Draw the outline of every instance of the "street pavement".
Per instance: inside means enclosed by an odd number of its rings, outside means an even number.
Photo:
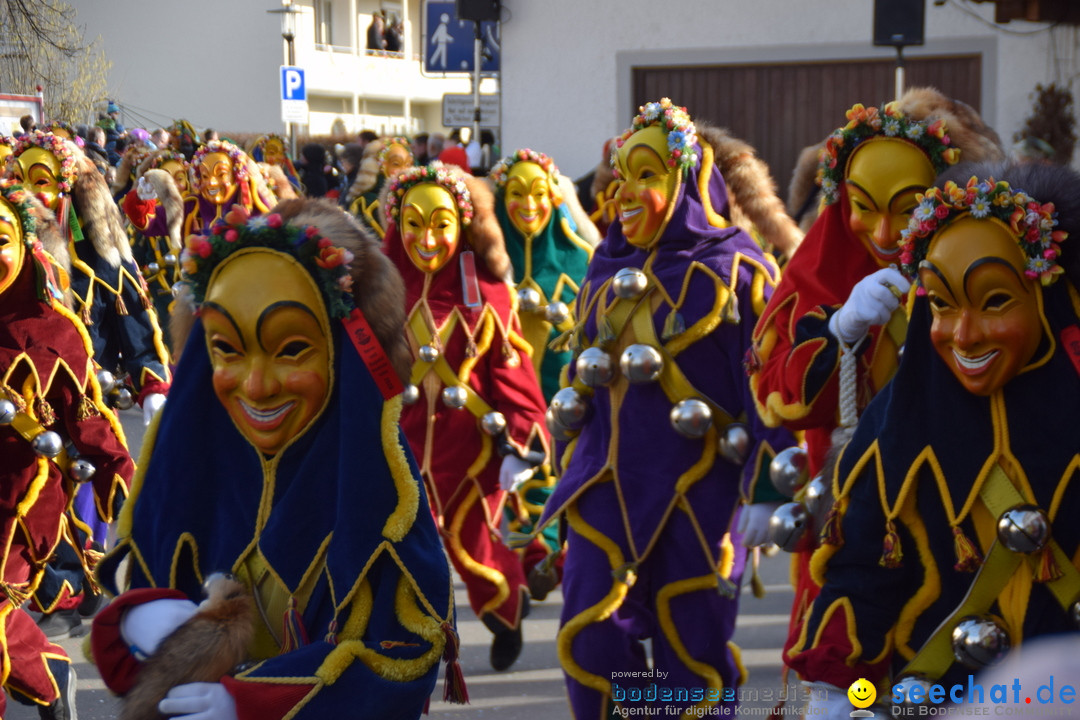
[[[496,672],[491,669],[488,658],[492,635],[470,611],[463,584],[456,582],[455,587],[461,645],[461,663],[470,696],[469,705],[454,705],[442,701],[443,689],[442,671],[430,705],[430,716],[454,720],[493,719],[502,720],[569,720],[570,715],[555,646],[563,596],[556,590],[543,602],[534,602],[530,616],[524,623],[524,647],[520,658],[509,671]],[[742,650],[742,659],[750,674],[740,693],[743,707],[761,709],[774,706],[784,691],[780,659],[792,597],[788,579],[788,555],[780,553],[772,557],[761,557],[760,574],[767,593],[761,600],[750,594],[748,581],[743,592],[734,641]],[[78,684],[77,704],[79,720],[111,720],[118,716],[119,706],[83,653],[83,638],[69,638],[60,642],[75,662]],[[135,457],[142,438],[141,411],[133,410],[121,414],[132,452]],[[9,701],[6,720],[38,720],[37,710]],[[795,693],[789,680],[787,693]],[[701,618],[703,624],[709,623],[709,618]]]

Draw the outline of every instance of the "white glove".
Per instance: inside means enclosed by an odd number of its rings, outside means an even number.
[[[120,625],[121,636],[138,659],[145,659],[156,651],[162,640],[196,613],[198,607],[188,599],[159,599],[132,607],[123,614]]]
[[[887,323],[894,310],[900,306],[900,299],[891,288],[902,294],[910,290],[910,283],[897,269],[889,267],[881,269],[865,277],[854,286],[847,300],[830,319],[829,328],[833,335],[849,345],[855,344],[866,335],[870,327]]]
[[[167,696],[158,703],[158,712],[169,717],[175,716],[179,720],[237,720],[235,700],[221,683],[196,682],[175,686],[168,692]]]
[[[164,405],[166,401],[166,396],[159,393],[150,393],[144,398],[142,407],[144,415],[144,426],[148,426],[154,416]]]
[[[736,532],[742,535],[741,543],[744,547],[751,548],[766,544],[769,540],[769,524],[771,516],[781,504],[780,502],[765,502],[745,505],[741,508]]]
[[[803,686],[808,690],[810,695],[805,712],[805,716],[825,720],[850,720],[850,713],[854,708],[847,695],[847,690],[824,682],[803,682]]]
[[[513,492],[531,477],[534,471],[534,467],[513,454],[505,456],[500,467],[499,482],[501,488],[508,492]]]
[[[137,182],[136,189],[137,195],[139,199],[144,201],[155,200],[159,197],[154,187],[144,176],[140,176]]]

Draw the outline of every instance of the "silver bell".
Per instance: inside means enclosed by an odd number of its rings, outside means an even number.
[[[164,262],[168,265],[176,265],[177,261],[176,255],[172,253],[168,253],[163,258]]]
[[[1037,506],[1027,504],[1014,507],[1004,512],[1000,517],[997,524],[997,534],[1001,543],[1011,551],[1021,553],[1033,553],[1043,548],[1050,537],[1050,522],[1045,512]]]
[[[810,549],[812,542],[812,535],[809,531],[811,524],[811,517],[807,509],[802,503],[790,502],[782,505],[775,510],[769,521],[769,541],[789,552],[797,552]]]
[[[540,293],[534,288],[530,287],[518,289],[519,311],[527,313],[535,312],[539,309],[541,301]]]
[[[607,385],[614,377],[613,361],[611,355],[599,347],[590,347],[582,352],[576,362],[577,377],[586,385],[590,387],[596,387]]]
[[[111,404],[119,410],[128,410],[134,406],[135,400],[130,390],[126,387],[120,387],[115,389],[110,396]]]
[[[558,421],[553,409],[549,407],[545,414],[545,423],[548,431],[554,440],[565,442],[571,440],[574,436],[572,432]]]
[[[634,344],[627,347],[623,352],[620,358],[620,370],[630,383],[642,383],[655,381],[661,374],[663,367],[663,358],[657,349],[647,344]]]
[[[424,344],[426,345],[421,345],[418,351],[419,358],[426,363],[434,363],[438,358],[440,354],[439,349],[433,346]]]
[[[570,310],[567,304],[560,301],[556,301],[548,304],[545,311],[546,320],[553,325],[558,326],[567,320],[570,316]]]
[[[109,370],[102,369],[97,372],[97,379],[103,395],[109,395],[116,386],[116,380],[114,375]]]
[[[150,262],[146,267],[146,272],[151,275],[157,274],[160,270],[160,265],[156,262]]]
[[[572,430],[580,428],[588,419],[591,408],[591,402],[571,387],[559,389],[552,398],[550,408],[556,421],[567,429]]]
[[[792,446],[780,451],[771,461],[769,469],[769,475],[772,482],[777,491],[786,497],[792,497],[809,480],[808,457],[806,451],[798,446]]]
[[[402,404],[409,405],[416,403],[419,399],[420,393],[419,388],[415,385],[410,383],[405,386],[402,393]]]
[[[502,413],[495,411],[491,411],[482,416],[480,423],[483,431],[490,436],[496,436],[502,433],[507,428],[507,422],[505,417]]]
[[[925,700],[928,696],[930,689],[932,685],[931,681],[918,675],[909,675],[899,678],[893,686],[894,692],[900,692],[905,701],[901,705],[916,705],[911,700],[911,691],[917,688],[921,688],[921,697]]]
[[[468,398],[468,394],[465,388],[457,385],[444,388],[442,392],[442,399],[445,405],[453,409],[459,409],[464,408]]]
[[[52,431],[44,431],[33,438],[31,442],[33,449],[37,454],[50,458],[56,457],[63,449],[64,445],[60,435]]]
[[[999,663],[1008,652],[1011,646],[1009,635],[999,619],[991,615],[975,615],[962,618],[952,630],[952,646],[955,659],[970,669],[980,669]]]
[[[17,414],[17,408],[13,402],[5,398],[6,399],[0,399],[0,425],[10,425],[14,420]]]
[[[823,517],[831,507],[833,498],[829,484],[821,474],[817,475],[807,483],[803,497],[803,501],[809,511],[816,517]]]
[[[725,426],[718,437],[718,448],[720,455],[729,461],[737,465],[744,464],[749,454],[751,443],[751,438],[747,426],[741,423],[732,423]]]
[[[71,479],[78,483],[83,483],[89,480],[93,476],[96,471],[95,465],[82,458],[77,458],[71,462],[68,469],[68,473]]]
[[[648,280],[646,275],[640,269],[629,267],[619,269],[612,281],[612,288],[616,296],[620,298],[629,299],[638,297],[644,293],[648,285]]]
[[[670,420],[673,427],[678,433],[688,438],[700,438],[704,436],[712,425],[712,415],[711,408],[702,400],[695,398],[689,398],[678,402],[672,409],[670,413]]]

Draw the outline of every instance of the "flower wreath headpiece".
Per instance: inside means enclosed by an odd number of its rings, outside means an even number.
[[[919,264],[926,256],[931,237],[957,218],[968,214],[977,219],[997,218],[1010,228],[1026,258],[1025,276],[1038,280],[1044,285],[1052,283],[1063,270],[1057,262],[1060,251],[1059,243],[1066,239],[1067,232],[1054,229],[1058,224],[1053,203],[1040,203],[1021,190],[1014,190],[1007,182],[996,182],[993,177],[981,182],[973,176],[963,188],[950,180],[943,188],[931,188],[923,195],[918,196],[919,203],[900,239],[902,271],[910,278],[917,278]],[[926,291],[920,286],[916,292],[923,295]]]
[[[22,229],[23,243],[30,248],[37,240],[36,228],[37,222],[31,211],[30,195],[26,188],[11,178],[0,180],[0,193],[15,210],[18,216]]]
[[[489,175],[497,188],[501,189],[505,187],[510,169],[519,162],[531,162],[539,165],[553,180],[558,177],[559,171],[553,160],[543,153],[526,148],[515,151],[510,155],[503,158],[490,170]]]
[[[0,179],[0,194],[14,209],[18,217],[22,230],[22,242],[36,260],[37,289],[39,297],[46,302],[63,301],[61,285],[54,268],[55,262],[44,248],[37,235],[37,219],[34,215],[30,192],[23,186],[11,178]]]
[[[886,104],[881,112],[875,107],[867,108],[858,103],[846,112],[849,123],[836,130],[827,138],[825,147],[819,152],[819,164],[816,181],[824,193],[826,204],[832,204],[838,200],[848,160],[854,151],[864,140],[874,137],[893,137],[906,140],[916,145],[926,154],[938,174],[959,160],[960,150],[951,146],[945,121],[939,118],[930,123],[909,118],[900,109],[896,102]]]
[[[407,168],[400,172],[390,184],[386,200],[385,215],[389,222],[397,223],[399,217],[401,200],[409,190],[419,184],[430,183],[439,185],[451,193],[459,210],[462,225],[467,226],[471,223],[474,211],[470,192],[458,173],[440,164],[430,164],[432,165]]]
[[[392,145],[398,145],[404,147],[409,154],[411,160],[413,157],[412,146],[409,138],[402,136],[394,136],[384,140],[384,143],[377,156],[377,161],[381,167],[384,163]]]
[[[354,257],[349,250],[334,245],[330,239],[322,236],[318,228],[310,225],[299,226],[286,224],[280,214],[272,213],[251,218],[249,212],[240,205],[234,205],[224,218],[213,226],[210,235],[191,235],[186,239],[181,261],[184,282],[191,288],[197,305],[203,302],[212,273],[219,264],[237,250],[252,247],[265,247],[291,255],[298,260],[316,281],[331,317],[341,319],[348,317],[355,305],[351,294],[352,278],[348,268]]]
[[[191,166],[196,169],[206,155],[212,153],[226,153],[232,162],[234,175],[238,181],[246,181],[249,177],[249,168],[247,160],[247,155],[242,149],[230,142],[221,140],[209,141],[195,152],[191,161]]]
[[[630,129],[626,130],[616,141],[616,148],[620,148],[631,135],[638,131],[657,124],[666,133],[669,156],[667,160],[668,166],[680,168],[685,175],[698,161],[698,154],[694,147],[697,142],[696,128],[685,107],[674,106],[669,98],[663,98],[658,102],[651,102],[639,108],[639,113],[634,119]],[[613,150],[611,166],[615,167],[615,154]]]
[[[162,150],[154,154],[147,169],[159,169],[165,162],[172,161],[179,162],[186,171],[190,168],[190,164],[182,153],[177,152],[170,150]]]
[[[59,191],[65,193],[71,192],[77,179],[77,170],[75,157],[64,139],[52,134],[36,130],[31,133],[18,136],[15,140],[13,154],[9,163],[32,147],[39,147],[52,153],[60,163],[60,175],[57,179]]]

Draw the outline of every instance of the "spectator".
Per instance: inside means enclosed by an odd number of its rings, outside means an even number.
[[[115,126],[116,132],[121,135],[126,131],[120,120],[120,109],[116,103],[112,101],[109,101],[107,107],[107,114],[109,118],[111,118]]]
[[[367,30],[367,50],[380,53],[386,49],[385,31],[386,31],[384,14],[382,10],[377,10],[372,16],[372,20]]]
[[[31,133],[35,128],[36,122],[32,115],[28,114],[20,117],[20,125],[24,133]]]
[[[383,34],[384,40],[384,48],[387,52],[400,53],[402,50],[403,26],[402,22],[396,14],[391,14],[387,23]]]
[[[89,128],[87,134],[87,139],[83,149],[89,159],[104,173],[105,168],[109,166],[108,153],[105,147],[106,134],[103,128],[96,126]]]
[[[205,143],[208,143],[216,140],[220,140],[219,132],[212,128],[207,128],[203,134],[203,139]]]
[[[343,177],[339,189],[339,203],[342,207],[348,208],[347,192],[355,180],[363,154],[363,147],[358,143],[348,143],[343,148],[339,157],[343,172]]]
[[[158,128],[151,133],[150,139],[156,149],[167,149],[169,146],[169,132],[163,128]]]
[[[416,166],[420,166],[427,165],[429,161],[428,144],[429,133],[420,133],[414,136],[412,143],[412,149]]]
[[[438,160],[447,165],[456,165],[467,173],[471,174],[470,164],[465,149],[457,145],[451,145],[443,150],[438,157]]]
[[[365,129],[358,134],[358,143],[361,147],[361,149],[365,148],[368,144],[378,139],[378,134],[371,130]]]
[[[305,144],[301,151],[302,158],[299,163],[299,172],[301,181],[309,198],[323,197],[333,187],[332,182],[333,177],[332,170],[327,162],[326,151],[322,145],[315,143]]]
[[[428,145],[427,152],[428,162],[438,159],[444,148],[446,137],[440,133],[431,133],[428,138]]]

